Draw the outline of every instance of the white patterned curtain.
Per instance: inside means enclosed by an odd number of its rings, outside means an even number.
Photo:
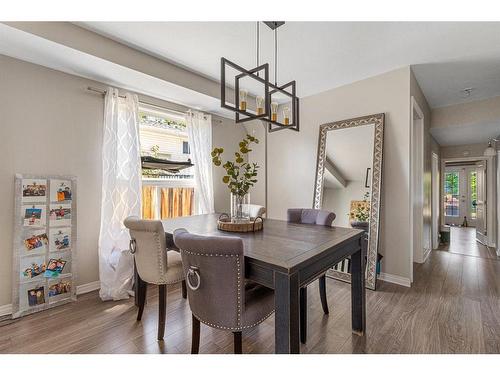
[[[100,296],[102,300],[116,300],[128,298],[131,293],[133,285],[133,256],[128,252],[130,236],[123,224],[125,218],[132,215],[140,216],[141,202],[141,171],[138,114],[138,96],[127,93],[124,98],[119,97],[117,89],[108,87],[105,98],[104,129],[102,151],[102,187],[101,220],[99,243],[99,252]]]
[[[195,200],[196,214],[206,214],[214,212],[214,196],[212,170],[212,160],[211,156],[212,146],[212,127],[211,116],[195,111],[188,111],[186,118],[188,135],[190,146],[192,161],[194,163],[195,177]]]

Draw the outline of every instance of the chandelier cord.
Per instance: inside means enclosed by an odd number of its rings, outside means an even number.
[[[277,63],[277,42],[278,44],[277,35],[277,28],[275,28],[274,33],[275,44],[274,59],[274,68],[275,74],[274,73],[275,82],[276,87],[277,85],[278,70]]]
[[[259,21],[257,21],[256,26],[256,59],[257,65],[256,63],[257,68],[259,66],[260,58],[259,54],[260,46],[260,28]],[[257,72],[257,76],[259,77],[259,72]]]

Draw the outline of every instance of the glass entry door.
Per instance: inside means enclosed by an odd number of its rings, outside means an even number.
[[[445,167],[443,194],[445,219],[445,224],[452,225],[463,225],[466,221],[468,226],[475,227],[478,216],[478,208],[480,212],[482,208],[477,206],[482,203],[478,200],[478,179],[480,172],[477,166],[469,166],[465,167]]]

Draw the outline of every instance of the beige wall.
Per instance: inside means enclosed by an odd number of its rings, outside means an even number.
[[[476,124],[494,122],[500,120],[500,96],[492,98],[455,105],[445,107],[435,108],[432,111],[432,127],[435,128],[452,126],[461,127]]]
[[[487,143],[481,143],[477,144],[462,145],[452,146],[441,146],[441,154],[442,158],[451,158],[474,157],[482,157],[484,152],[488,145]]]
[[[78,285],[98,280],[97,244],[98,240],[101,187],[101,147],[103,116],[103,97],[85,90],[88,85],[103,87],[98,83],[0,55],[0,138],[3,142],[0,151],[0,221],[0,306],[11,303],[11,280],[14,204],[14,173],[50,174],[75,174],[78,179]],[[232,150],[246,133],[244,127],[235,125],[233,121],[223,119],[221,123],[214,121],[213,144]],[[221,172],[217,169],[214,173],[215,206],[218,211],[226,211],[230,208],[227,189],[221,182]],[[146,99],[151,102],[173,109],[184,109],[179,106],[150,98]]]
[[[268,203],[270,217],[285,219],[288,207],[312,207],[319,126],[323,123],[383,112],[386,114],[384,161],[384,177],[382,199],[381,230],[380,252],[385,255],[381,271],[406,278],[410,277],[408,236],[409,232],[409,82],[409,66],[391,72],[301,99],[300,117],[301,131],[279,131],[268,135]]]

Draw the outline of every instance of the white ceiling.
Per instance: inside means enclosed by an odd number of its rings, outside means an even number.
[[[219,99],[176,85],[166,81],[82,52],[0,23],[0,54],[41,65],[67,73],[91,79],[106,84],[118,86],[129,90],[193,108],[202,110],[217,114],[223,117],[233,118],[232,112],[221,108]]]
[[[279,84],[296,79],[299,96],[307,96],[404,66],[415,65],[415,73],[431,107],[435,107],[500,95],[500,23],[414,22],[287,22],[279,31]],[[216,80],[220,78],[220,57],[223,56],[247,68],[255,67],[255,22],[84,22],[79,25],[156,56],[178,64]],[[273,33],[261,23],[261,62],[273,62]],[[462,98],[460,90],[466,87],[475,88],[470,98]]]
[[[374,129],[373,125],[365,125],[351,128],[334,130],[328,132],[326,143],[326,153],[327,157],[335,166],[345,180],[349,181],[364,181],[366,176],[366,168],[372,168],[374,135]],[[330,172],[325,173],[325,187],[330,188],[344,188]]]

